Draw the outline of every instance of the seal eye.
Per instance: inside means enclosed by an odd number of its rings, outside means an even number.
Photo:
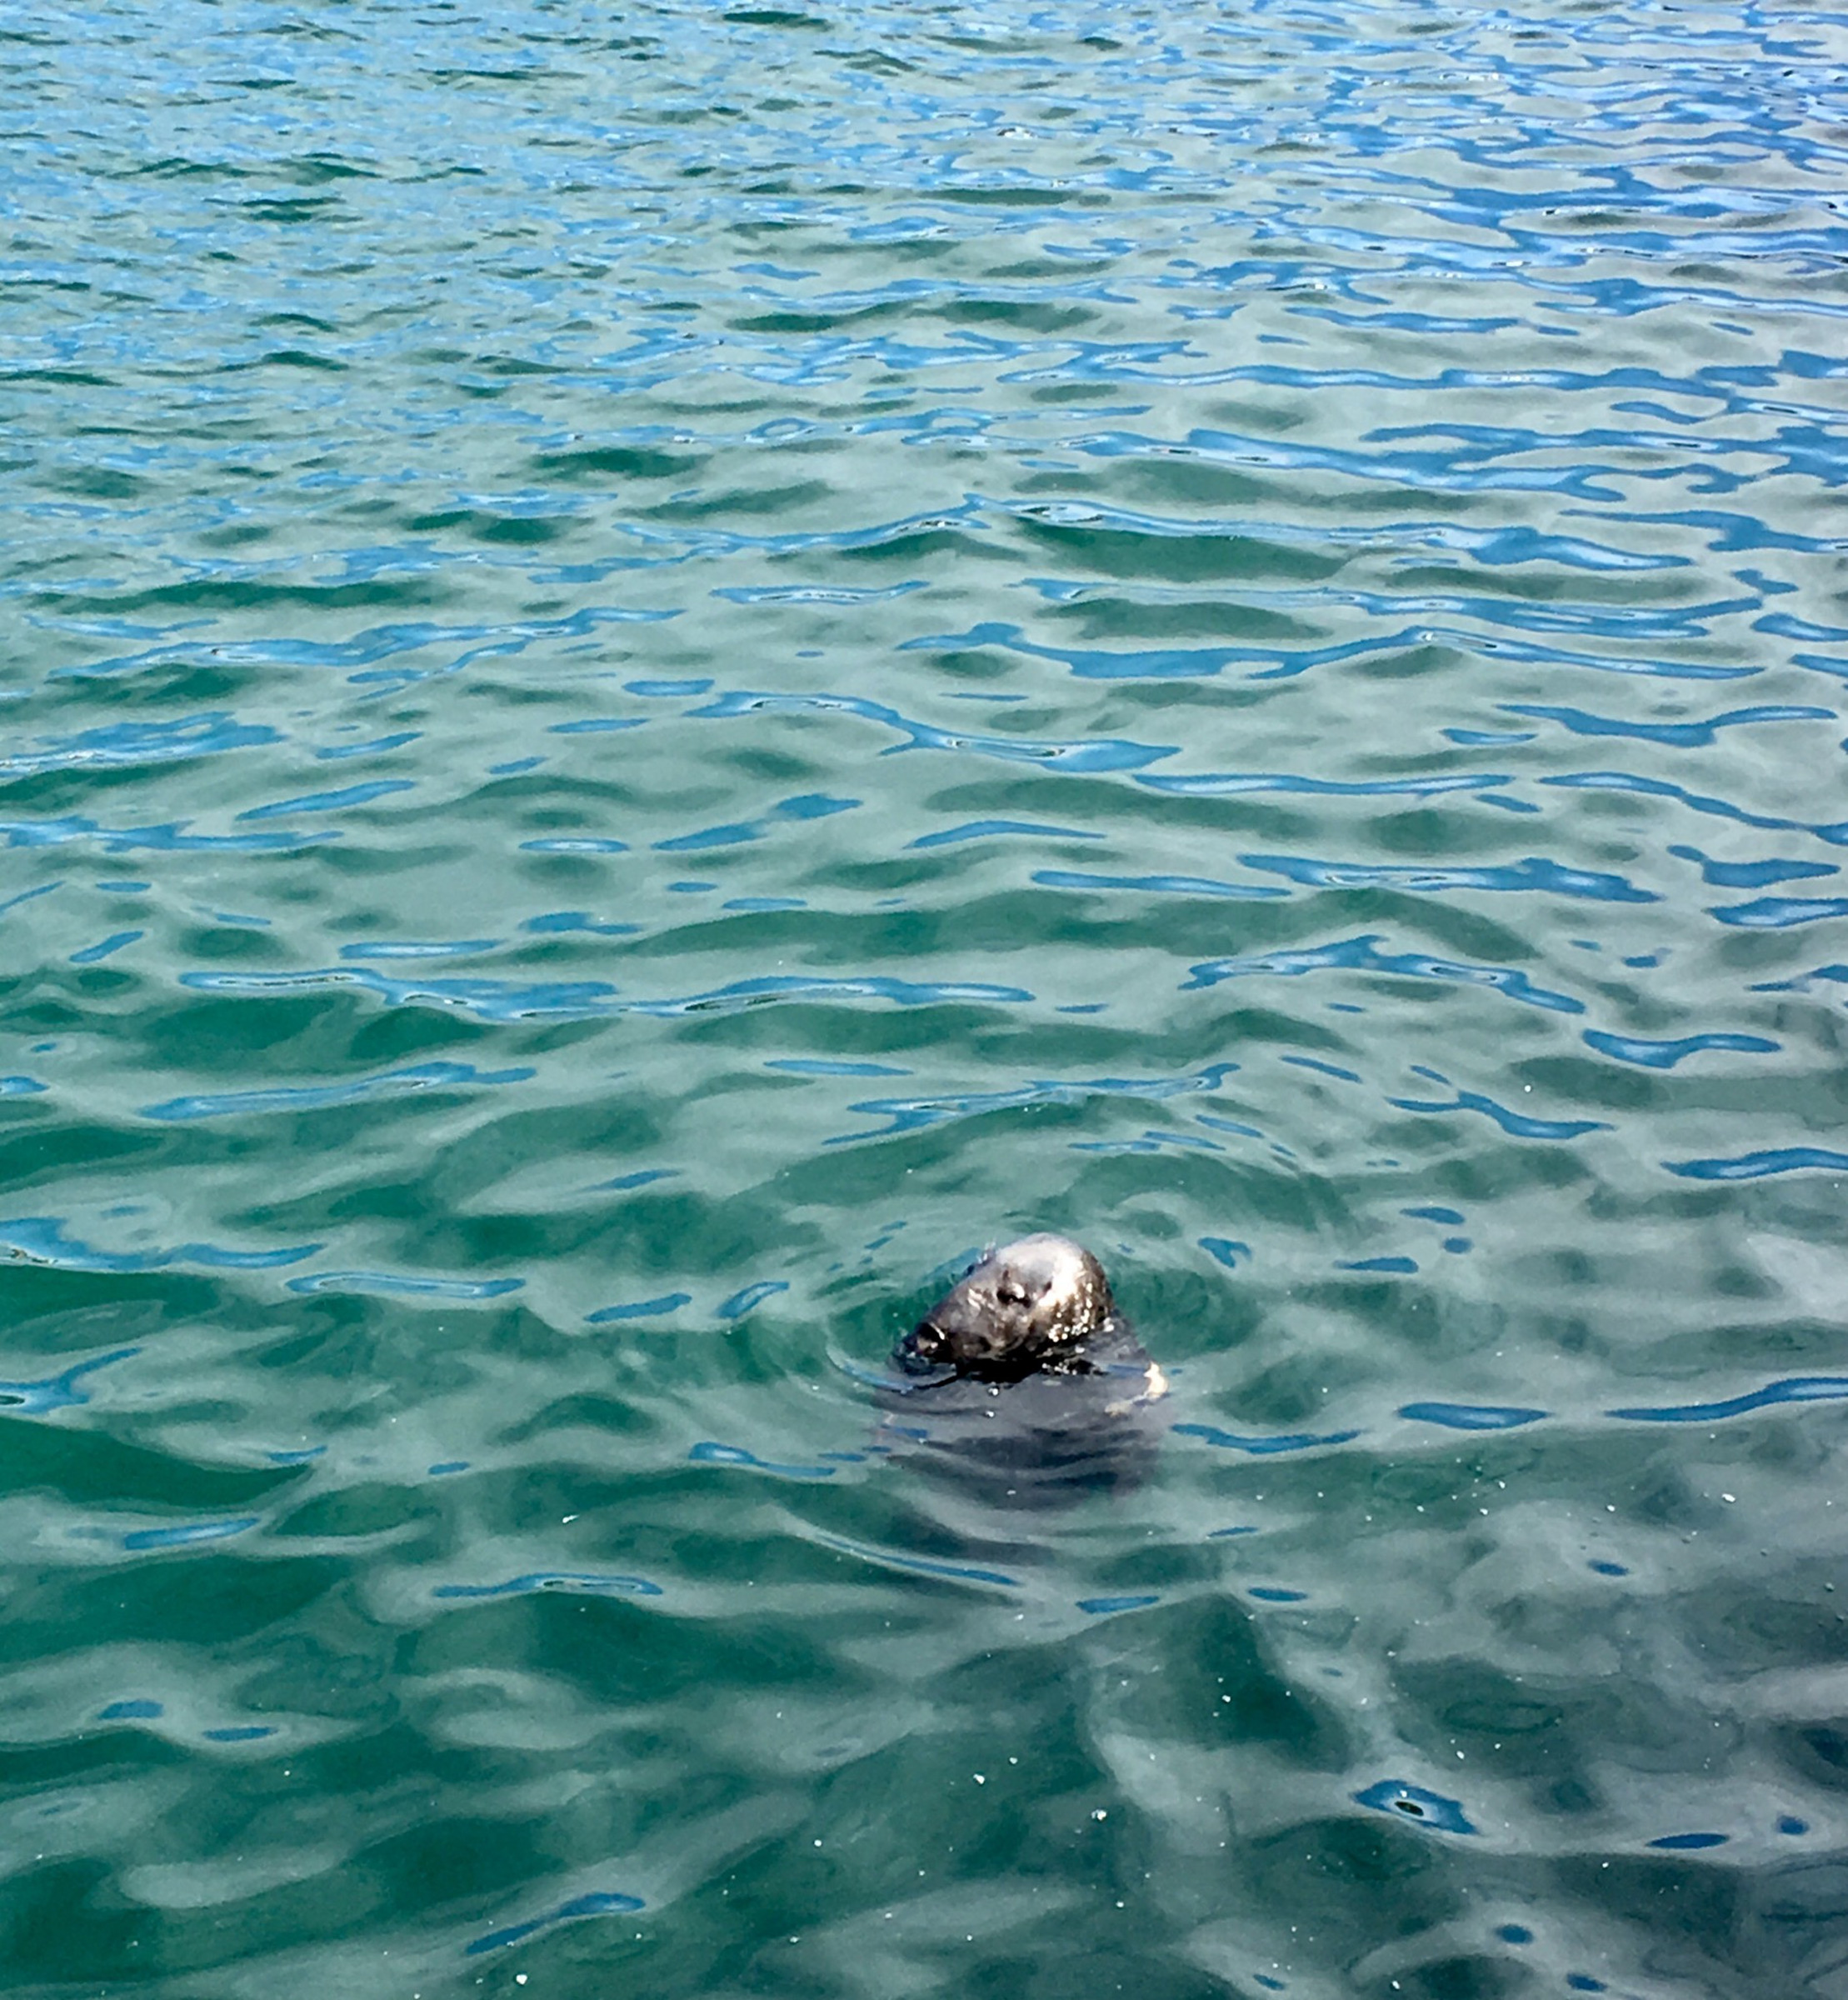
[[[1004,1277],[997,1282],[996,1295],[1000,1302],[1014,1306],[1027,1303],[1028,1293],[1019,1280],[1010,1275]]]

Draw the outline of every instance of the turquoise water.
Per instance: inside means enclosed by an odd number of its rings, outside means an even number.
[[[1087,1997],[1848,1993],[1846,1091],[1848,37],[1836,13],[1692,4],[860,7],[177,5],[16,11],[0,30],[2,175],[0,1352],[0,1964],[20,1995]],[[1173,1386],[1155,1470],[1137,1489],[1025,1518],[872,1448],[884,1353],[968,1251],[1033,1226],[1087,1240]]]

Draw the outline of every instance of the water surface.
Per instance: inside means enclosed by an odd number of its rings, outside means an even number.
[[[19,1994],[680,1996],[1841,1995],[1848,1976],[1843,1522],[1848,1151],[1844,31],[1832,13],[1694,4],[853,7],[178,4],[21,13],[0,29],[6,122],[0,479],[0,1198],[5,1622],[0,1625],[0,1950]],[[1084,1236],[1175,1384],[1156,1472],[1139,1490],[1024,1520],[880,1453],[868,1374],[961,1254],[1034,1226]]]

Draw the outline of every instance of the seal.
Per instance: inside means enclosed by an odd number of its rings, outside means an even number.
[[[897,1450],[916,1449],[920,1463],[1009,1507],[1066,1504],[1087,1491],[1124,1489],[1138,1484],[1153,1462],[1159,1436],[1148,1412],[1168,1391],[1168,1381],[1120,1314],[1101,1264],[1083,1245],[1041,1232],[989,1250],[897,1343],[892,1357],[900,1377],[882,1391],[882,1439]]]

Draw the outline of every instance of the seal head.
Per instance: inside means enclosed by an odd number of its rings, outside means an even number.
[[[947,1366],[962,1375],[1008,1381],[1041,1370],[1088,1370],[1080,1349],[1103,1330],[1116,1312],[1106,1273],[1095,1257],[1076,1242],[1050,1233],[1031,1235],[988,1251],[898,1345],[895,1358],[911,1374]]]

